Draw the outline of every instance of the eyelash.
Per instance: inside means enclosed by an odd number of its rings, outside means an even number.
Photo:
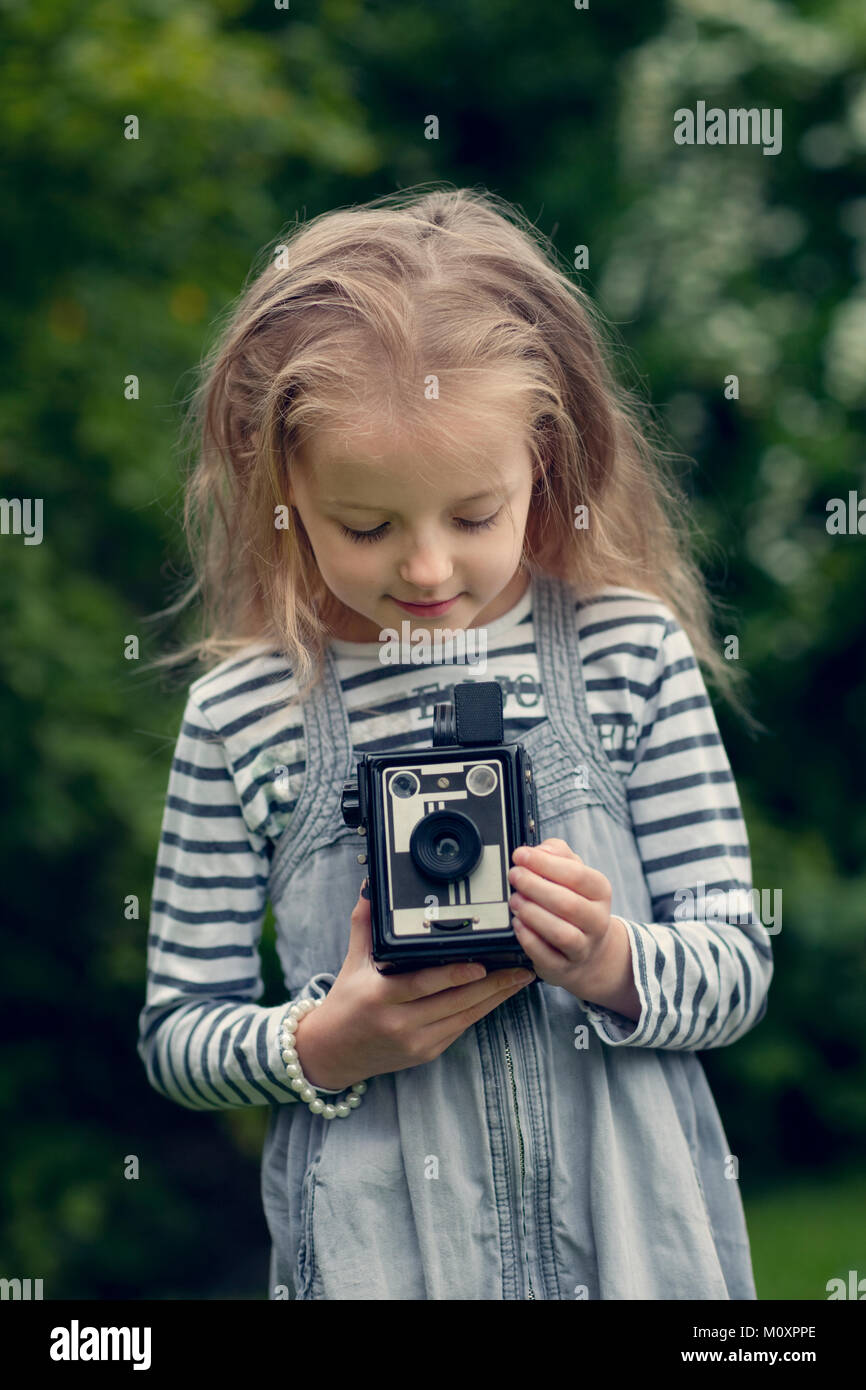
[[[341,529],[348,538],[360,542],[374,542],[383,538],[388,523],[383,523],[380,527],[368,532],[355,531],[339,523]],[[455,517],[456,524],[467,531],[478,531],[492,527],[495,523],[500,513],[501,507],[494,515],[487,519],[475,522]]]

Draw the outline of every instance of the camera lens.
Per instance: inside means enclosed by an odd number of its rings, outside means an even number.
[[[409,847],[413,862],[422,873],[431,878],[448,881],[467,876],[473,872],[480,860],[483,848],[479,832],[474,822],[461,812],[450,810],[432,812],[416,824],[411,834]]]
[[[451,835],[446,833],[435,838],[433,842],[433,846],[434,852],[439,860],[443,862],[454,859],[459,851],[459,846],[457,840]]]

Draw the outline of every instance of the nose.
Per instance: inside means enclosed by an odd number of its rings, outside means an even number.
[[[420,597],[426,594],[439,595],[446,589],[453,572],[453,566],[447,546],[443,541],[428,540],[422,543],[414,543],[410,541],[410,555],[399,565],[399,571],[402,582]]]

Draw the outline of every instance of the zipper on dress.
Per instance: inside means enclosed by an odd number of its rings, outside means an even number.
[[[503,1033],[506,1059],[512,1090],[515,1120],[516,1124],[519,1148],[521,1188],[521,1211],[523,1219],[524,1239],[526,1236],[525,1212],[523,1204],[525,1176],[524,1153],[524,1145],[520,1126],[516,1087],[511,1055],[503,1027]],[[531,1282],[531,1276],[527,1265],[527,1277],[529,1285],[529,1298],[535,1301],[535,1296]]]

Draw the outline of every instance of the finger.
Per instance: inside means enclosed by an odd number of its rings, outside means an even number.
[[[545,938],[519,919],[515,919],[511,926],[521,947],[532,962],[537,974],[543,979],[546,975],[554,975],[562,970],[564,966],[570,963],[570,958],[547,942]]]
[[[372,957],[372,937],[370,907],[369,900],[359,894],[359,897],[350,917],[350,933],[347,957]]]
[[[606,898],[609,887],[608,880],[601,872],[590,867],[577,855],[570,853],[566,856],[560,851],[545,850],[540,847],[523,847],[514,853],[515,865],[509,872],[509,881],[517,885],[520,871],[528,870],[542,878],[562,885],[593,901],[602,901]]]
[[[509,908],[519,916],[523,902],[532,902],[545,909],[551,914],[576,927],[582,927],[582,917],[589,907],[583,898],[572,889],[542,878],[529,870],[513,870],[509,876],[511,890]]]
[[[542,850],[563,857],[578,857],[561,841],[547,840],[535,846],[523,845],[518,845],[512,853],[512,862],[521,862],[528,852]]]
[[[382,976],[387,986],[387,1000],[391,1003],[409,1002],[441,993],[469,983],[486,984],[487,970],[480,962],[456,962],[451,965],[430,967]]]
[[[468,1008],[484,1004],[520,986],[521,982],[514,979],[518,969],[513,967],[488,974],[484,979],[436,992],[425,1001],[416,1003],[413,1018],[422,1026],[453,1021],[464,1014]]]
[[[518,868],[529,869],[540,874],[544,874],[561,883],[572,882],[581,868],[588,868],[578,856],[541,846],[532,847],[522,846],[515,850],[513,856],[513,867]]]
[[[553,949],[559,957],[572,961],[579,960],[587,939],[585,934],[577,927],[551,913],[537,904],[523,899],[514,910],[518,923],[527,926],[539,937],[549,949]],[[515,929],[519,940],[523,943],[520,933]]]
[[[563,857],[579,859],[579,857],[571,848],[567,843],[560,839],[554,838],[543,841],[540,845],[535,847]]]
[[[434,1045],[442,1045],[449,1046],[474,1023],[497,1007],[507,998],[526,988],[527,984],[516,983],[504,989],[499,990],[446,1019],[447,1027],[443,1027],[443,1021],[429,1024],[429,1044]]]
[[[361,920],[369,920],[370,916],[370,901],[364,890],[367,880],[364,880],[359,891],[359,895],[354,908],[353,908],[350,921],[354,922],[357,918]]]

